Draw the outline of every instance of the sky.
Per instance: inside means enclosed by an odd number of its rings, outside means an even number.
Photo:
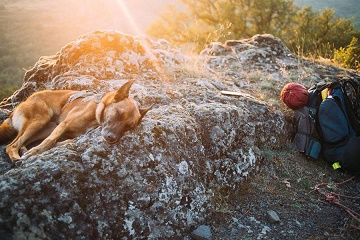
[[[84,31],[103,30],[111,29],[120,31],[125,33],[139,35],[144,34],[151,23],[159,18],[161,12],[166,11],[166,4],[174,4],[177,0],[74,0],[34,0],[30,1],[24,0],[0,0],[0,7],[5,5],[7,9],[11,9],[17,11],[18,9],[25,10],[29,13],[33,13],[31,18],[38,18],[44,20],[44,24],[49,24],[64,25],[65,29],[71,27],[84,29]]]
[[[152,22],[159,18],[161,12],[165,10],[167,2],[173,2],[170,0],[78,0],[78,5],[79,15],[84,17],[89,16],[95,16],[100,19],[100,22],[96,23],[102,26],[95,26],[98,28],[110,28],[120,30],[125,33],[133,34],[137,35],[144,34],[146,30]],[[102,19],[106,20],[101,23]]]

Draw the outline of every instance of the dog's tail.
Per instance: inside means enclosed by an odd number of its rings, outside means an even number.
[[[6,143],[13,139],[17,133],[14,127],[12,126],[11,121],[8,117],[0,126],[0,144]]]

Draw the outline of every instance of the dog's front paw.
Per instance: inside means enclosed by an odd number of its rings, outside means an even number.
[[[21,158],[23,159],[23,158],[25,159],[35,155],[41,153],[41,150],[36,147],[33,148],[24,153]]]
[[[23,155],[29,150],[24,146],[23,145],[20,149],[20,154]]]

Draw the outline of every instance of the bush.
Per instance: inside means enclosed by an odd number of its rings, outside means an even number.
[[[358,39],[354,37],[349,45],[345,48],[341,47],[337,50],[335,50],[334,55],[334,60],[340,65],[345,68],[349,68],[353,69],[360,70],[360,47],[358,43]]]

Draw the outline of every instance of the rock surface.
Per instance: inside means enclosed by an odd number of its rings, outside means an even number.
[[[277,223],[281,222],[281,221],[278,215],[275,211],[271,210],[267,211],[267,217],[270,223]]]
[[[262,163],[264,151],[280,147],[284,143],[286,134],[284,116],[280,111],[275,111],[265,102],[254,96],[239,78],[241,65],[261,61],[270,62],[270,72],[276,70],[279,62],[291,68],[297,60],[279,40],[269,35],[259,35],[246,41],[229,41],[225,45],[215,44],[211,45],[201,53],[204,74],[199,77],[187,77],[179,73],[171,80],[167,71],[193,62],[189,58],[163,40],[156,41],[141,37],[135,37],[115,32],[95,32],[80,37],[77,41],[68,44],[55,56],[43,57],[25,74],[23,86],[13,96],[2,103],[2,116],[32,93],[44,89],[84,89],[97,92],[103,92],[115,89],[128,79],[137,79],[131,90],[131,96],[142,106],[155,105],[135,130],[125,135],[118,144],[109,145],[101,139],[99,128],[77,138],[71,143],[48,151],[25,160],[20,168],[11,168],[2,145],[0,163],[0,216],[0,235],[7,239],[57,239],[85,239],[176,238],[188,234],[205,219],[215,207],[214,199],[220,195],[226,198],[233,189],[239,189],[250,174],[255,173]],[[217,73],[224,67],[230,68],[224,73],[230,78],[217,78]],[[221,95],[222,90],[237,91],[238,96]]]
[[[191,233],[191,237],[196,240],[212,240],[213,238],[211,231],[211,228],[208,226],[202,225],[197,228]]]

